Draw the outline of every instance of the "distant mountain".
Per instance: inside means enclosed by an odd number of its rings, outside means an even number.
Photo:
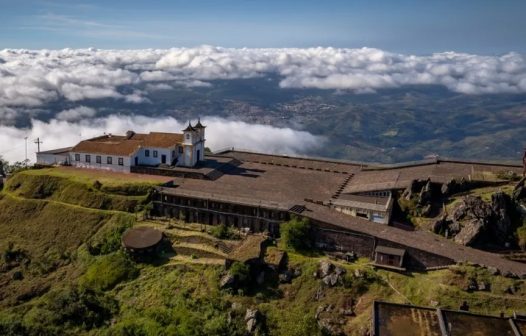
[[[87,100],[72,102],[63,99],[51,103],[29,113],[19,114],[15,122],[18,127],[27,126],[31,117],[43,120],[52,119],[60,111],[80,105],[96,108],[99,117],[113,114],[159,116],[172,116],[180,120],[184,120],[201,116],[217,116],[250,122],[309,131],[314,134],[326,136],[329,140],[321,147],[306,154],[345,159],[385,162],[394,162],[420,159],[431,154],[470,159],[488,159],[519,160],[526,142],[526,94],[467,95],[453,92],[441,86],[407,86],[395,89],[382,89],[372,93],[358,94],[354,92],[333,90],[280,88],[279,83],[281,78],[277,76],[255,78],[210,81],[211,85],[193,87],[156,84],[120,88],[123,93],[139,89],[148,92],[148,102],[134,103],[111,99]]]

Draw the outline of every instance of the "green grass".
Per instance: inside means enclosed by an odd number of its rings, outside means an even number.
[[[50,175],[42,175],[42,172],[38,170],[29,170],[17,174],[9,179],[6,183],[4,193],[9,193],[16,196],[28,199],[43,199],[95,209],[134,212],[142,209],[147,204],[150,187],[143,185],[139,185],[135,186],[134,196],[125,196],[113,193],[105,192],[102,187],[100,191],[91,185],[79,182],[74,179]],[[130,191],[134,186],[129,183],[120,187]],[[135,194],[142,194],[137,197]],[[36,175],[34,172],[40,172]]]
[[[106,171],[91,169],[85,169],[69,167],[55,167],[57,168],[36,169],[23,171],[22,174],[36,176],[51,176],[65,178],[71,181],[88,185],[93,185],[94,181],[99,181],[103,187],[110,188],[125,188],[130,185],[136,186],[140,185],[147,186],[159,185],[171,179],[170,178],[157,176],[110,172]]]
[[[220,291],[217,284],[225,267],[212,263],[199,263],[203,259],[175,258],[165,263],[136,264],[119,251],[121,233],[136,224],[135,215],[115,209],[115,198],[135,199],[142,196],[127,197],[95,188],[79,180],[58,176],[39,175],[30,171],[29,175],[19,174],[10,180],[7,192],[0,193],[0,252],[7,253],[9,259],[20,259],[20,265],[0,275],[0,334],[10,335],[37,334],[84,335],[245,335],[244,315],[247,308],[256,307],[264,314],[268,335],[321,335],[315,315],[319,306],[334,305],[333,315],[351,304],[356,316],[345,317],[344,331],[350,335],[362,335],[370,328],[372,303],[376,299],[427,306],[435,305],[456,310],[463,301],[467,301],[473,312],[497,315],[502,312],[522,311],[526,303],[525,281],[490,275],[487,270],[465,265],[433,272],[405,274],[374,269],[364,257],[353,263],[330,261],[347,270],[342,286],[327,289],[313,274],[325,257],[321,254],[304,254],[288,251],[289,266],[302,272],[288,284],[279,284],[275,277],[267,277],[263,285],[250,284],[242,291]],[[180,246],[192,246],[206,252],[216,240],[200,231],[202,226],[149,221],[145,224],[167,231],[174,242],[178,236],[203,238],[197,243],[181,243]],[[470,292],[464,290],[471,279],[490,284],[490,290]],[[106,210],[97,209],[88,198],[107,197],[113,199]],[[14,270],[21,270],[25,279],[12,282],[11,277]],[[24,264],[27,256],[30,264]]]
[[[138,270],[134,262],[128,259],[128,257],[121,252],[114,253],[96,258],[94,262],[90,265],[84,275],[80,278],[79,283],[82,286],[97,291],[102,291],[110,289],[122,281],[131,279],[137,276]]]

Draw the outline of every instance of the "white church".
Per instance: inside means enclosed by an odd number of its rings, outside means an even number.
[[[124,135],[117,135],[107,134],[80,142],[73,147],[41,152],[37,153],[37,163],[45,165],[65,164],[77,167],[100,169],[123,172],[130,172],[132,166],[161,167],[195,167],[199,162],[204,160],[205,144],[205,127],[199,121],[194,125],[190,124],[180,133],[171,133],[151,132],[147,134],[136,133],[130,130]]]

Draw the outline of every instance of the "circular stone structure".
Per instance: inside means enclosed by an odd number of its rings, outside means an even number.
[[[155,249],[163,239],[163,233],[160,231],[153,228],[147,227],[139,227],[135,228],[131,228],[125,231],[122,237],[122,244],[125,249],[132,251],[145,251]]]

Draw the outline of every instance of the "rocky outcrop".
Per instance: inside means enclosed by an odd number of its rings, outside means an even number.
[[[438,204],[439,206],[442,197],[439,185],[431,182],[428,178],[427,180],[413,180],[410,184],[404,191],[401,196],[401,207],[407,211],[409,215],[416,216],[431,217]]]
[[[345,335],[343,331],[343,327],[346,321],[344,314],[340,314],[335,310],[335,306],[331,304],[319,306],[316,311],[315,318],[317,322],[320,329],[324,335],[336,336]]]
[[[471,219],[465,224],[458,234],[454,237],[455,242],[464,245],[469,246],[473,245],[476,241],[483,233],[485,226],[484,222],[480,219]]]
[[[514,227],[512,221],[512,217],[515,211],[513,201],[508,195],[503,192],[497,192],[492,195],[491,203],[487,203],[479,197],[469,196],[465,197],[459,205],[452,211],[451,215],[445,215],[434,223],[432,228],[433,232],[443,234],[449,237],[453,236],[456,242],[463,245],[471,246],[480,241],[489,242],[495,245],[503,245],[513,240]]]
[[[343,277],[347,271],[339,266],[336,266],[330,262],[326,260],[321,260],[318,271],[315,274],[316,277],[321,279],[322,283],[327,286],[332,287],[343,284]]]
[[[523,177],[517,184],[514,188],[513,192],[512,197],[514,201],[519,201],[526,200],[526,177]]]
[[[254,334],[257,328],[261,323],[261,314],[257,308],[247,308],[244,319],[246,324],[246,329],[249,334]]]
[[[464,178],[459,179],[461,180],[453,179],[452,179],[442,185],[441,189],[441,193],[445,196],[449,196],[454,194],[463,192],[468,191],[471,187],[470,183]]]

